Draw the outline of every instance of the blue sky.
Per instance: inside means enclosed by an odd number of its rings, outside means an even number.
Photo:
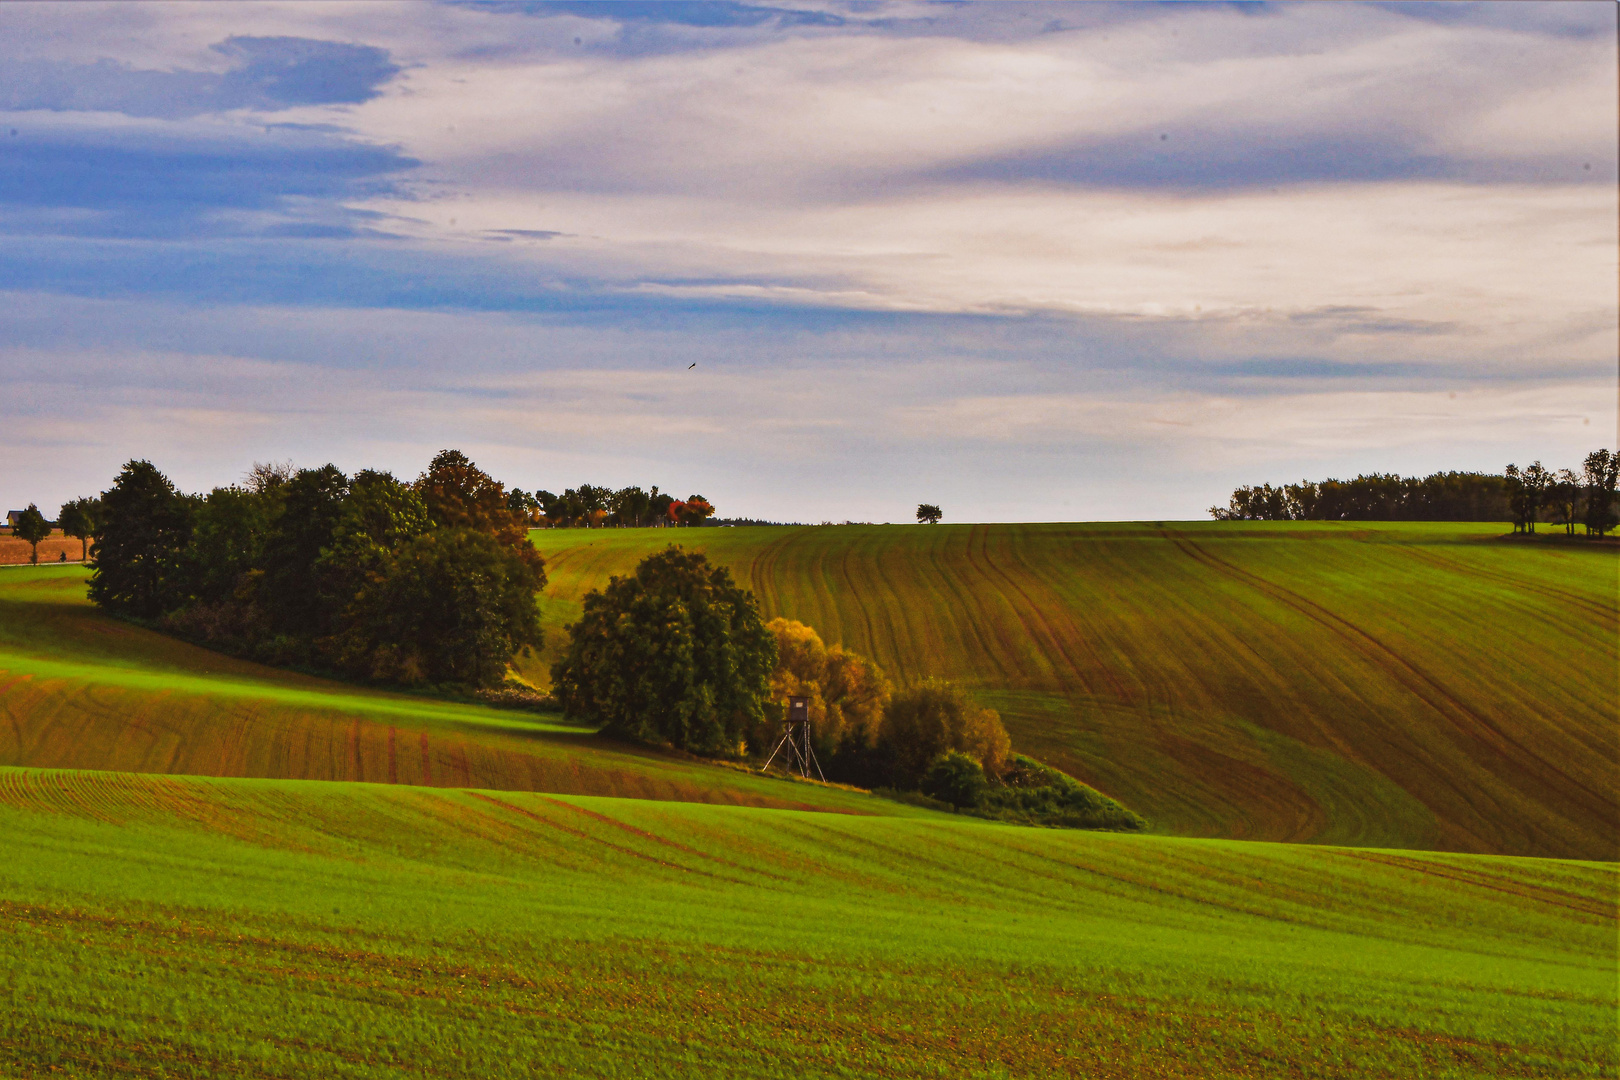
[[[47,506],[103,488],[124,459],[147,456],[190,490],[235,481],[255,460],[386,468],[413,476],[438,448],[460,446],[499,477],[524,488],[637,483],[708,495],[723,513],[802,520],[905,520],[925,500],[956,521],[1196,517],[1237,484],[1390,470],[1491,469],[1536,458],[1561,466],[1616,438],[1616,8],[1609,4],[1008,4],[703,3],[14,4],[0,12],[0,502]]]

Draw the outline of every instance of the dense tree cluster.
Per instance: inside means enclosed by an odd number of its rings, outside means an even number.
[[[752,595],[734,583],[728,571],[673,545],[643,561],[634,572],[586,595],[580,621],[567,627],[569,646],[552,670],[553,692],[568,715],[618,737],[710,755],[767,757],[785,735],[788,698],[806,697],[812,750],[829,780],[915,793],[922,801],[1013,821],[1095,828],[1138,829],[1144,822],[1119,804],[1055,770],[1012,754],[1007,733],[996,711],[979,706],[957,685],[932,679],[896,692],[875,663],[837,645],[827,646],[812,627],[783,617],[763,623]]]
[[[617,490],[585,484],[557,495],[545,490],[537,490],[531,493],[515,488],[507,494],[508,508],[535,527],[564,528],[677,526],[699,524],[714,514],[714,508],[703,496],[694,494],[682,500],[660,491],[656,484],[649,492],[635,485]]]
[[[1522,469],[1510,464],[1502,474],[1446,472],[1419,478],[1387,474],[1360,475],[1352,480],[1303,481],[1299,484],[1247,486],[1235,489],[1227,506],[1211,508],[1210,513],[1219,520],[1299,520],[1514,521],[1516,531],[1533,532],[1539,520],[1564,526],[1572,536],[1579,525],[1599,537],[1616,526],[1616,471],[1620,456],[1607,449],[1588,454],[1579,473],[1569,469],[1548,470],[1538,461]]]
[[[184,495],[149,461],[130,461],[92,509],[90,599],[111,611],[160,625],[228,651],[270,662],[326,669],[364,679],[408,685],[492,686],[501,682],[514,655],[541,642],[535,597],[546,581],[542,558],[527,540],[527,522],[508,509],[505,489],[457,451],[446,450],[412,483],[370,469],[348,478],[335,465],[299,470],[283,465],[256,466],[244,486],[219,487],[205,495]]]

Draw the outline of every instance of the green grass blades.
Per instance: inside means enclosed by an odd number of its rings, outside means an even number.
[[[1615,769],[1620,750],[1617,547],[1555,537],[1508,540],[1506,526],[1472,524],[1205,522],[541,531],[531,534],[548,561],[551,584],[542,603],[552,649],[584,593],[672,540],[704,551],[756,592],[766,613],[808,622],[826,639],[871,656],[900,682],[934,674],[961,680],[1003,715],[1016,749],[1056,765],[1141,813],[1161,831],[1183,834],[1580,858],[1620,859]],[[546,656],[526,669],[543,679]]]
[[[82,568],[0,570],[0,764],[228,776],[250,776],[513,789],[822,809],[861,813],[915,813],[897,804],[862,794],[762,777],[604,742],[560,719],[375,691],[236,660],[106,617],[86,602]]]
[[[507,792],[0,769],[1,1058],[17,1076],[312,1077],[500,1076],[669,1077],[1599,1077],[1616,1075],[1615,867],[1602,864],[1020,829],[964,819],[911,820]]]

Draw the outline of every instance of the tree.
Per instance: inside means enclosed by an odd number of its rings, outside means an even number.
[[[1614,508],[1617,484],[1620,474],[1620,452],[1612,452],[1607,449],[1600,449],[1587,455],[1583,463],[1583,477],[1585,482],[1586,508],[1584,520],[1589,535],[1594,531],[1600,539],[1607,530],[1614,526]]]
[[[89,599],[108,610],[141,618],[155,618],[176,607],[171,587],[182,567],[182,556],[190,540],[192,502],[178,492],[167,478],[148,461],[130,461],[124,466],[111,488],[101,495],[102,514],[93,537],[96,549],[89,587]]]
[[[379,567],[339,617],[340,629],[326,644],[326,650],[338,668],[361,677],[413,685],[456,684],[487,688],[503,681],[513,656],[540,645],[542,638],[535,598],[544,578],[514,552],[489,534],[466,528],[434,529],[386,552]]]
[[[30,503],[13,524],[13,535],[31,544],[31,564],[38,564],[37,550],[38,543],[50,536],[51,526],[34,504]]]
[[[1525,519],[1528,533],[1535,533],[1540,510],[1546,497],[1547,490],[1552,479],[1552,474],[1538,460],[1523,469],[1519,477],[1524,495]]]
[[[265,541],[281,502],[276,495],[232,486],[215,489],[193,507],[191,536],[185,553],[186,597],[206,603],[218,603],[234,597],[245,575],[262,565]]]
[[[949,751],[961,751],[978,760],[989,775],[1000,776],[1009,761],[1010,741],[996,711],[978,706],[957,685],[939,680],[929,680],[895,694],[886,710],[876,752],[887,767],[889,784],[904,789],[916,789],[935,760]]]
[[[538,498],[515,487],[507,493],[506,504],[508,510],[519,517],[527,525],[532,526],[537,524],[541,513],[541,504]]]
[[[274,490],[281,506],[264,539],[259,564],[264,573],[257,590],[274,631],[290,639],[306,643],[329,632],[338,607],[315,586],[314,566],[331,542],[349,492],[349,480],[333,463],[316,469],[303,469]]]
[[[76,499],[62,505],[59,511],[58,522],[64,534],[81,540],[81,561],[88,561],[88,541],[95,531],[101,508],[99,499],[89,497]]]
[[[528,521],[525,514],[511,508],[503,485],[482,471],[459,450],[444,450],[434,457],[428,469],[414,486],[426,506],[430,522],[438,528],[468,528],[490,535],[538,570],[543,567],[543,560],[528,538]]]
[[[259,494],[269,494],[288,483],[299,471],[290,460],[279,462],[255,462],[244,478],[244,485],[247,490]]]
[[[684,750],[713,754],[735,754],[745,734],[763,722],[776,655],[775,642],[760,617],[752,594],[736,585],[727,569],[711,566],[703,555],[672,546],[641,561],[631,577],[612,577],[606,587],[586,594],[580,620],[566,628],[570,638],[562,659],[552,666],[553,691],[569,717],[600,726],[609,734],[649,744],[667,743]]]
[[[691,495],[685,500],[674,500],[669,503],[667,513],[670,520],[677,525],[696,525],[716,513],[714,508],[702,495]]]
[[[787,698],[800,695],[808,698],[808,717],[818,759],[823,760],[830,776],[858,782],[865,752],[874,746],[892,690],[877,664],[838,645],[827,647],[814,629],[798,621],[776,618],[766,624],[776,643],[777,660],[770,679],[771,696],[776,705],[764,726],[748,736],[754,749],[779,735]]]
[[[1564,525],[1567,535],[1573,536],[1578,522],[1582,488],[1581,480],[1573,471],[1566,468],[1558,470],[1552,477],[1547,492],[1547,501],[1551,509],[1550,522]]]
[[[384,471],[364,470],[353,478],[325,544],[313,565],[311,585],[321,594],[324,607],[339,613],[382,569],[390,553],[431,530],[428,509],[418,490]]]
[[[937,524],[942,519],[942,513],[938,505],[928,504],[919,504],[916,511],[916,518],[919,523]]]

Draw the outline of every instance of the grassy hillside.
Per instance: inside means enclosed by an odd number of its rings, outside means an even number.
[[[884,813],[909,812],[893,803],[863,795],[765,778],[617,746],[574,728],[525,714],[375,692],[235,660],[108,618],[90,605],[84,597],[86,571],[78,567],[0,569],[0,765],[118,769],[142,772],[341,780],[545,791]]]
[[[1062,767],[1148,816],[1161,829],[1182,834],[1612,859],[1620,856],[1616,769],[1620,719],[1616,549],[1576,543],[1503,541],[1504,528],[1483,524],[1208,523],[830,527],[536,532],[552,578],[543,608],[549,628],[576,618],[582,594],[673,539],[704,551],[756,591],[766,611],[806,621],[834,641],[874,657],[899,681],[931,674],[959,678],[1001,710],[1017,747]]]
[[[0,954],[6,958],[0,1053],[13,1075],[218,1077],[571,1076],[1202,1077],[1615,1076],[1616,871],[1613,865],[1018,829],[963,819],[905,820],[686,804],[372,785],[0,771]]]

